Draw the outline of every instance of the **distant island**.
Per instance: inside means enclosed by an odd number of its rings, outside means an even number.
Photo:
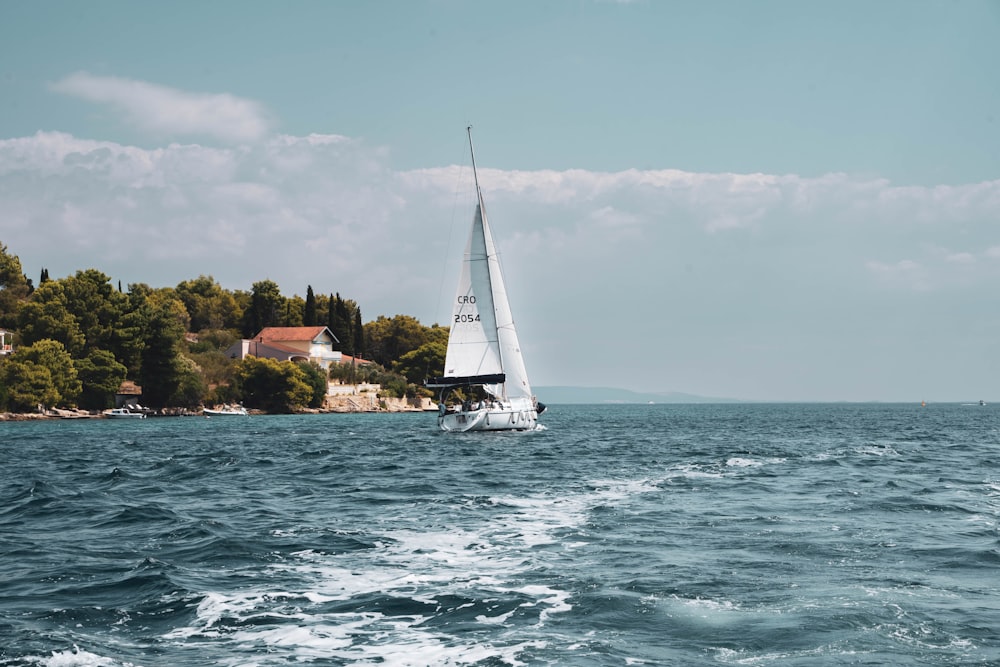
[[[647,403],[735,403],[740,401],[735,399],[711,397],[707,397],[677,392],[637,392],[625,389],[602,387],[547,386],[549,387],[535,387],[534,392],[540,401],[549,404],[594,404],[617,403],[628,404]]]

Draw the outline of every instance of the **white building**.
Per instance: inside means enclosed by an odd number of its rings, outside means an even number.
[[[241,360],[249,356],[296,362],[309,361],[314,362],[326,370],[333,364],[340,363],[342,356],[340,351],[333,349],[341,343],[326,326],[314,326],[310,327],[266,327],[252,338],[239,341],[226,350],[226,354],[231,358]]]

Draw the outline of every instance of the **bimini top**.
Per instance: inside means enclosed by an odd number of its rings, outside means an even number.
[[[429,388],[446,388],[477,385],[500,384],[504,383],[507,376],[503,373],[497,373],[495,374],[490,374],[467,376],[449,376],[430,379],[425,381],[425,386]]]

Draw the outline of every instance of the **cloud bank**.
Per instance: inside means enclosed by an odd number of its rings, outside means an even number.
[[[159,135],[206,136],[232,143],[258,141],[269,132],[270,124],[263,108],[259,103],[227,94],[200,94],[183,91],[160,85],[125,78],[93,75],[86,72],[77,72],[51,85],[53,91],[99,104],[109,105],[126,116],[132,124],[143,130]]]

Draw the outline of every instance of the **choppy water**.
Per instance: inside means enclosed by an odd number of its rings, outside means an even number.
[[[1000,664],[1000,408],[960,405],[844,405],[556,406],[542,417],[548,430],[517,434],[439,434],[432,415],[321,415],[0,424],[0,665],[569,665],[861,665]]]

